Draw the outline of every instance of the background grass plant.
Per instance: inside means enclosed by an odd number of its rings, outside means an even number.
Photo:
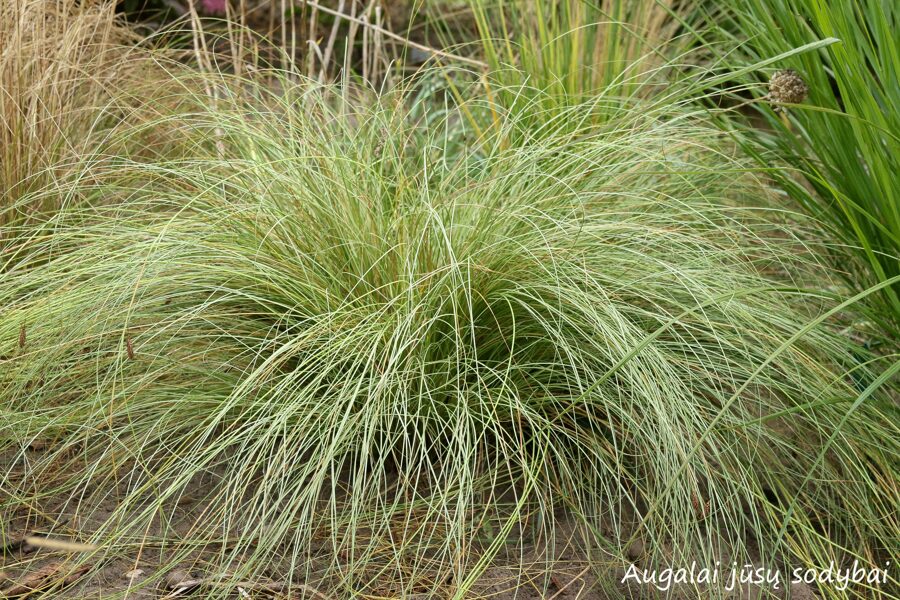
[[[795,56],[774,67],[796,69],[809,86],[809,101],[777,113],[766,103],[755,104],[765,121],[765,128],[744,128],[741,132],[753,140],[760,162],[773,168],[772,175],[778,186],[809,213],[829,226],[830,233],[845,246],[832,255],[855,289],[862,289],[900,274],[900,204],[896,182],[900,146],[896,133],[900,128],[898,70],[900,58],[896,36],[898,10],[892,3],[869,1],[847,3],[812,0],[766,0],[762,2],[737,2],[731,14],[733,27],[719,30],[719,35],[732,31],[731,45],[739,45],[739,55],[751,62],[822,38],[837,37],[841,42],[814,53]],[[871,318],[896,334],[900,308],[900,290],[889,285],[871,300],[877,300]]]
[[[21,195],[48,182],[55,167],[84,150],[83,143],[110,97],[111,91],[128,67],[126,42],[133,42],[137,39],[125,28],[116,24],[113,3],[35,0],[5,1],[0,6],[0,36],[4,41],[0,55],[1,92],[0,99],[0,147],[3,153],[0,162],[0,187],[3,193],[0,208],[0,226],[11,224],[16,212],[20,218],[41,207],[19,207],[14,211],[9,209]]]
[[[516,2],[469,0],[468,4],[477,27],[479,48],[489,69],[485,82],[488,96],[503,110],[534,111],[531,129],[540,129],[539,119],[592,103],[591,121],[600,122],[619,112],[632,109],[639,101],[672,84],[675,62],[693,47],[697,61],[700,57],[687,24],[700,28],[706,15],[691,2],[677,3],[639,0],[633,2],[614,0],[591,2],[568,0],[561,2]]]

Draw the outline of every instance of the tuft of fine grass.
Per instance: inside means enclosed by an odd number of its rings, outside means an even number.
[[[0,433],[0,449],[15,455],[2,480],[2,507],[26,505],[48,514],[75,511],[106,558],[155,551],[165,567],[201,558],[209,572],[232,574],[209,594],[227,593],[228,583],[269,574],[344,597],[364,594],[401,595],[441,588],[452,598],[468,598],[490,561],[533,547],[550,562],[560,520],[576,522],[582,549],[599,575],[624,565],[628,544],[641,539],[648,566],[709,562],[759,547],[768,558],[807,565],[826,557],[878,562],[897,532],[897,412],[852,341],[832,332],[833,318],[853,307],[822,291],[835,282],[804,236],[804,220],[768,205],[765,187],[713,127],[681,114],[622,113],[610,127],[570,126],[590,105],[547,113],[546,133],[510,149],[500,142],[527,117],[512,111],[491,136],[468,145],[459,107],[435,114],[399,95],[351,106],[317,85],[285,83],[278,96],[244,83],[240,98],[216,80],[219,102],[209,110],[170,116],[158,124],[182,132],[186,154],[143,160],[115,154],[85,161],[74,189],[86,202],[58,217],[54,236],[23,239],[18,266],[0,280],[0,408],[8,425]],[[201,502],[198,513],[179,518],[178,504],[188,496]],[[35,458],[24,449],[35,440],[48,440],[50,450]]]

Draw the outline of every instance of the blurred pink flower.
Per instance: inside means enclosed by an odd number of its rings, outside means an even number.
[[[226,10],[226,4],[227,0],[200,0],[200,5],[203,12],[214,15],[225,14]]]

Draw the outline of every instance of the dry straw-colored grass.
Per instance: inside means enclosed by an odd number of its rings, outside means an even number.
[[[134,47],[135,35],[116,18],[114,2],[87,0],[0,0],[0,163],[0,227],[25,222],[38,213],[56,208],[24,199],[30,192],[50,184],[72,157],[90,149],[92,134],[115,118],[115,98],[121,94],[122,82],[137,75],[145,76],[151,68],[143,51]]]

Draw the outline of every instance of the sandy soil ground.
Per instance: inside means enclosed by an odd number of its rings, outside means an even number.
[[[109,498],[75,512],[67,499],[50,497],[40,506],[20,506],[1,515],[0,598],[85,599],[125,598],[136,600],[208,597],[229,575],[215,572],[211,566],[220,547],[198,547],[172,565],[171,552],[162,541],[163,530],[148,530],[143,541],[94,553],[85,565],[77,569],[71,558],[79,554],[31,544],[26,536],[60,539],[84,539],[112,515],[116,507],[112,493]],[[652,586],[622,580],[626,571],[621,567],[606,570],[599,578],[579,545],[572,543],[575,528],[564,523],[557,530],[555,559],[550,566],[544,555],[528,543],[513,544],[516,551],[498,559],[482,574],[466,597],[499,600],[633,600],[701,598],[705,595],[686,585],[676,586],[667,594],[654,590]],[[322,591],[328,589],[327,582],[286,580],[276,564],[263,580],[247,581],[230,596],[237,599],[346,600]],[[187,536],[196,520],[201,517],[208,495],[202,488],[209,482],[195,482],[172,509],[167,533]],[[346,592],[347,596],[369,600],[405,599],[416,600],[452,598],[454,593],[453,582],[422,581],[413,594],[398,595],[387,585],[382,589],[358,595]],[[750,584],[731,593],[731,599],[785,598],[784,588],[772,595]],[[792,587],[790,597],[797,600],[811,600],[818,598],[805,585]],[[28,455],[0,457],[0,473],[16,473],[10,463],[28,459]],[[642,548],[636,543],[626,552],[636,566],[641,567]]]

